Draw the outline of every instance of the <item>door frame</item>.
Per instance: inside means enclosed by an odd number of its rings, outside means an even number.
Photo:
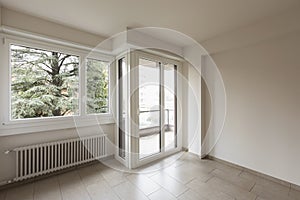
[[[182,83],[183,85],[182,75],[183,71],[182,66],[181,59],[176,60],[170,58],[164,57],[164,54],[158,53],[157,55],[155,51],[151,50],[151,53],[139,50],[130,49],[116,56],[116,78],[117,82],[116,95],[116,118],[117,125],[115,129],[115,159],[117,160],[125,166],[130,169],[136,168],[146,164],[178,152],[182,150],[182,105],[179,103],[183,100],[182,93]],[[143,159],[139,159],[138,150],[139,152],[139,127],[136,126],[139,118],[137,114],[138,104],[135,103],[139,100],[136,88],[139,84],[138,75],[138,70],[134,70],[139,64],[139,58],[144,58],[158,62],[172,64],[176,65],[177,77],[176,94],[177,92],[176,104],[177,114],[176,118],[177,120],[176,124],[177,128],[176,134],[177,144],[176,148],[156,154],[147,157]],[[124,58],[126,63],[128,72],[127,81],[127,95],[127,109],[125,127],[125,159],[119,156],[119,86],[119,71],[118,60]],[[162,119],[160,123],[165,123]],[[160,142],[164,145],[163,141]]]
[[[130,98],[131,122],[130,137],[131,135],[131,158],[129,162],[131,163],[131,168],[136,168],[146,164],[162,158],[173,154],[182,150],[182,133],[181,129],[182,123],[182,114],[180,102],[182,102],[182,86],[182,81],[180,75],[182,72],[182,63],[176,60],[171,59],[161,56],[139,50],[137,50],[130,53],[130,70],[134,73],[130,73],[130,90],[130,94],[132,94]],[[175,143],[177,144],[175,148],[165,151],[164,144],[164,134],[160,134],[161,138],[160,137],[161,148],[159,153],[151,155],[141,159],[139,157],[139,127],[135,126],[139,124],[139,117],[138,113],[139,105],[139,95],[138,90],[139,84],[138,71],[136,67],[140,66],[139,65],[139,59],[142,58],[161,63],[160,72],[160,84],[163,82],[164,64],[169,64],[176,65],[176,83],[175,87],[177,96],[175,100],[176,104],[176,139]],[[161,116],[160,125],[164,125],[164,118],[165,117]],[[163,95],[159,98],[163,99]],[[163,91],[160,95],[165,93]],[[162,99],[161,103],[165,101]]]
[[[120,70],[119,61],[120,59],[124,59],[125,61],[127,72],[128,73],[130,69],[130,55],[129,51],[126,51],[115,57],[117,58],[115,59],[116,73],[116,89],[115,87],[116,93],[116,114],[115,139],[115,151],[114,156],[116,160],[117,160],[125,166],[130,169],[131,168],[130,161],[131,159],[129,151],[130,149],[130,136],[128,135],[130,128],[130,122],[129,124],[128,120],[130,117],[130,102],[128,101],[126,102],[127,108],[126,107],[127,114],[126,112],[125,127],[125,156],[124,158],[119,155],[119,147],[120,141],[119,134],[120,124],[119,126],[120,118],[120,105],[119,107],[120,101],[120,95],[119,88],[120,84],[119,75],[120,73],[119,68]],[[127,85],[129,88],[129,80],[130,76],[129,73],[126,80],[127,81]],[[128,98],[130,97],[126,96],[127,100],[130,99]],[[128,95],[129,90],[128,88],[127,93]]]

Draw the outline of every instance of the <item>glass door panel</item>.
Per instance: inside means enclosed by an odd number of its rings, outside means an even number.
[[[119,141],[118,140],[119,156],[124,159],[125,159],[125,148],[126,132],[125,134],[126,126],[127,104],[127,93],[128,89],[127,84],[127,66],[125,62],[125,58],[122,58],[118,60],[118,81],[119,101],[118,99],[119,105],[118,104],[119,110],[119,131],[118,135]]]
[[[138,66],[139,74],[139,136],[139,158],[141,159],[146,157],[160,152],[161,147],[160,143],[161,133],[161,118],[160,93],[161,95],[160,86],[160,70],[159,63],[145,59],[139,59],[139,68]]]
[[[164,137],[165,135],[164,143],[164,147],[166,151],[171,149],[176,148],[177,144],[176,143],[177,139],[176,138],[176,117],[177,119],[176,112],[176,104],[177,106],[176,97],[176,88],[177,82],[176,77],[177,79],[176,72],[176,65],[167,64],[165,65],[164,66],[164,82],[163,86],[164,90],[164,111],[165,116],[164,117],[165,121],[164,126]]]

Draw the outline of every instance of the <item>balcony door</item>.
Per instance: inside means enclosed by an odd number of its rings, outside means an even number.
[[[156,58],[156,59],[146,56],[139,56],[137,60],[138,62],[138,102],[137,116],[138,126],[138,155],[139,163],[152,159],[173,151],[178,147],[177,142],[177,65],[169,63],[165,61]]]
[[[118,144],[115,155],[116,159],[129,168],[135,168],[171,154],[181,150],[181,130],[178,125],[182,121],[178,119],[181,115],[178,106],[178,91],[178,69],[181,69],[180,62],[140,51],[135,51],[121,55],[117,62],[118,86],[118,102],[117,106],[118,118],[118,128],[116,136]]]

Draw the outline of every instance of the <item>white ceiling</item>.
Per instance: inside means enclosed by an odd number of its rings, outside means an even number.
[[[126,27],[160,27],[173,29],[179,31],[188,35],[200,42],[221,34],[255,22],[266,17],[276,15],[300,4],[300,0],[184,0],[86,0],[0,0],[2,6],[29,14],[72,27],[103,36],[110,36],[120,32],[126,30]]]

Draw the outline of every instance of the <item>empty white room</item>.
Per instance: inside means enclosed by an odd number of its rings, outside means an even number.
[[[300,200],[300,0],[151,0],[64,0],[0,0],[0,200],[208,200]]]

